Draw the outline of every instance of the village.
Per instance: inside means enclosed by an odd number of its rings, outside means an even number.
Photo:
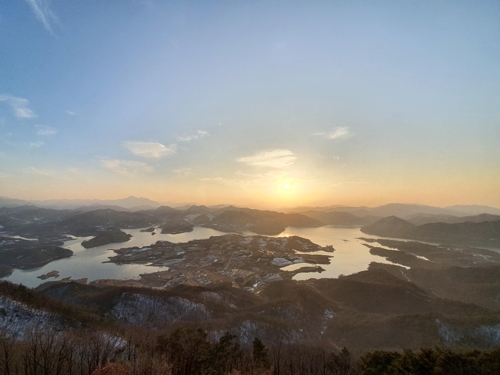
[[[167,270],[142,275],[137,285],[163,289],[182,284],[193,286],[210,285],[220,283],[230,283],[233,287],[242,288],[252,292],[258,292],[266,283],[286,279],[291,279],[295,274],[303,272],[322,272],[321,264],[329,264],[331,256],[324,253],[333,253],[334,249],[330,246],[322,247],[304,238],[294,236],[277,238],[260,236],[246,236],[231,234],[200,240],[195,240],[184,243],[173,243],[166,241],[159,241],[150,246],[140,248],[136,247],[114,250],[117,255],[110,258],[110,262],[118,264],[143,263],[153,266],[165,266]],[[292,265],[297,265],[291,270],[284,270]],[[98,283],[106,283],[105,279]]]

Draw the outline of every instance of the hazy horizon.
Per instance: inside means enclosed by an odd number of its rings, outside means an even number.
[[[64,209],[64,203],[70,206],[80,203],[84,205],[92,206],[106,205],[110,204],[125,208],[139,207],[141,204],[132,206],[130,202],[120,205],[120,201],[131,199],[150,200],[152,204],[157,204],[161,206],[169,206],[175,208],[194,206],[200,206],[215,207],[219,206],[224,207],[231,206],[262,210],[271,210],[285,211],[291,209],[310,209],[319,208],[317,209],[332,207],[361,208],[365,207],[370,209],[392,205],[432,207],[444,209],[448,208],[464,206],[471,207],[488,207],[493,209],[500,210],[500,207],[480,205],[475,204],[465,205],[460,204],[444,206],[436,206],[419,203],[409,202],[389,202],[378,205],[366,206],[368,205],[352,205],[332,204],[320,206],[310,205],[295,205],[285,206],[257,204],[246,204],[239,205],[232,202],[225,202],[205,205],[203,202],[189,201],[184,202],[158,201],[145,197],[127,196],[129,197],[120,197],[112,199],[100,199],[94,198],[74,199],[68,198],[60,199],[56,198],[44,200],[30,199],[21,199],[34,204],[40,204],[45,207],[53,207],[60,206]],[[13,199],[9,197],[0,196],[0,198]],[[143,205],[149,205],[145,201]]]
[[[233,204],[241,206],[278,208],[300,206],[378,206],[390,203],[411,203],[442,207],[461,204],[500,206],[500,2],[441,1],[401,2],[371,1],[339,2],[152,1],[62,2],[43,0],[0,2],[0,160],[0,196],[29,200],[68,199],[116,199],[135,196],[172,204]]]

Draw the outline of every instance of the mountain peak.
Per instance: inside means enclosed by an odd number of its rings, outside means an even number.
[[[372,224],[362,227],[362,232],[369,234],[375,234],[388,237],[399,237],[412,231],[415,227],[414,225],[407,221],[399,218],[395,216],[390,216],[381,219]]]

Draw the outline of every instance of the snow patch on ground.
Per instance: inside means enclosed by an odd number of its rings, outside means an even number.
[[[284,267],[289,265],[293,263],[287,259],[279,257],[278,258],[274,258],[271,263],[274,266],[280,267]]]
[[[198,217],[202,215],[200,214],[189,214],[184,217],[184,218],[188,220],[188,221],[192,221]]]
[[[240,343],[244,345],[250,345],[256,336],[266,342],[279,342],[286,344],[296,342],[303,338],[300,328],[299,330],[282,329],[270,324],[249,320],[245,320],[240,324],[235,333],[240,339]]]
[[[325,333],[328,326],[330,320],[336,315],[334,311],[326,309],[323,316],[322,321],[321,331],[320,332],[322,336]]]
[[[290,305],[276,306],[270,309],[261,311],[261,315],[267,315],[272,316],[284,321],[299,322],[303,321],[306,317],[306,312],[303,306],[299,304],[293,304],[295,305]]]
[[[252,237],[247,237],[243,239],[240,243],[240,244],[245,245],[247,245],[251,243],[253,239]]]
[[[18,337],[23,337],[31,327],[36,326],[43,328],[60,329],[61,325],[60,318],[50,313],[30,308],[26,305],[8,298],[4,296],[0,296],[0,330],[6,332],[9,336]]]
[[[158,324],[170,323],[180,321],[195,321],[206,320],[210,318],[211,314],[203,304],[192,302],[183,298],[174,296],[166,298],[162,297],[137,294],[124,293],[111,312],[111,315],[115,318],[135,325],[154,326]]]
[[[474,347],[489,348],[495,347],[500,345],[500,324],[494,325],[482,325],[474,327],[458,327],[442,322],[436,318],[436,322],[439,334],[442,339],[449,344],[470,346]]]
[[[214,292],[210,292],[206,291],[208,292],[202,292],[201,294],[206,300],[215,302],[219,303],[223,303],[223,301],[222,297],[218,294]]]

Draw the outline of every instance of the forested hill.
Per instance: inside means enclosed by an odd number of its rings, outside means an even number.
[[[379,220],[373,224],[367,225],[361,228],[362,233],[387,237],[400,238],[449,244],[467,246],[500,247],[500,220],[479,222],[447,223],[431,223],[420,225],[415,225],[409,222],[394,216],[390,216]]]
[[[84,306],[70,305],[26,288],[5,282],[0,284],[0,373],[12,375],[23,374],[70,375],[182,375],[186,374],[241,375],[292,375],[299,374],[318,375],[427,374],[497,374],[500,370],[500,349],[458,350],[443,348],[412,350],[360,350],[355,347],[332,346],[330,340],[317,340],[295,341],[278,334],[266,335],[265,329],[260,336],[249,336],[243,332],[220,329],[210,331],[203,327],[205,318],[194,319],[179,311],[177,318],[185,319],[174,324],[165,324],[157,329],[127,324],[122,321],[97,316],[95,312],[103,313],[112,300],[139,290],[104,289],[71,283],[66,285],[73,302],[93,302],[97,308],[94,313]],[[368,280],[398,288],[405,284],[382,271],[343,281],[351,290],[341,299],[343,285],[323,285],[334,298],[357,304],[363,311],[374,309],[362,298],[355,299],[351,289]],[[291,289],[289,283],[268,292],[268,297],[279,300],[276,304],[264,304],[253,310],[256,316],[261,314],[263,327],[278,323],[276,318],[271,318],[267,312],[278,313],[287,309],[285,301],[295,296],[310,301],[312,290]],[[210,299],[211,310],[220,302],[213,297],[231,289],[208,290],[203,288],[186,288],[174,292],[177,300],[198,295]],[[410,326],[411,315],[401,315],[395,322],[402,336],[413,330],[413,336],[428,324]],[[353,327],[342,328],[346,320],[341,318],[336,330],[348,339]],[[248,319],[237,312],[234,322],[251,329]],[[294,314],[289,314],[281,321],[293,324],[300,309],[289,308]],[[162,292],[142,291],[143,295],[161,297]],[[161,300],[148,306],[161,311]],[[358,316],[358,327],[371,322]],[[366,294],[382,296],[380,287]],[[248,299],[240,303],[248,306],[255,302]],[[433,315],[430,320],[444,319],[439,315]],[[189,305],[183,304],[184,312],[189,312]],[[417,288],[413,288],[412,293],[423,294]],[[60,285],[59,292],[64,292],[64,285]],[[446,333],[453,334],[447,326]]]
[[[163,233],[191,231],[196,224],[224,232],[234,232],[251,231],[258,234],[271,235],[276,235],[284,231],[287,226],[300,227],[319,227],[324,225],[322,221],[297,213],[286,213],[264,210],[258,210],[246,208],[226,207],[209,208],[204,206],[192,206],[182,210],[164,206],[154,209],[132,212],[107,208],[102,208],[91,210],[61,210],[41,208],[34,206],[20,206],[16,207],[0,207],[0,229],[9,233],[29,237],[59,237],[66,234],[81,236],[99,235],[103,230],[157,227],[162,228]]]

